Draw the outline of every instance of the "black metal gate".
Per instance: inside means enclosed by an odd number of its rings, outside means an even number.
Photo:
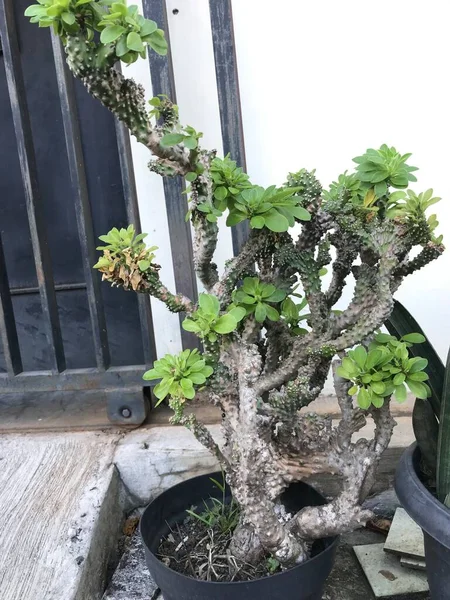
[[[0,329],[3,351],[0,346],[0,394],[9,394],[18,402],[35,392],[58,392],[78,396],[83,391],[99,390],[99,398],[107,397],[110,420],[120,423],[138,423],[145,420],[147,405],[141,374],[156,358],[149,298],[101,285],[99,275],[91,268],[96,260],[95,246],[98,236],[114,226],[124,226],[131,221],[139,231],[139,216],[128,132],[73,79],[67,68],[59,40],[46,35],[22,16],[30,0],[0,0],[0,291]],[[231,10],[231,0],[210,0],[210,8],[225,153],[229,152],[244,166],[245,161]],[[184,182],[170,178],[164,185],[177,290],[195,298],[196,283],[190,260],[192,249],[189,226],[184,221],[185,206],[180,200]],[[165,58],[152,56],[150,64],[154,94],[165,93],[176,100],[170,54]],[[165,0],[144,0],[144,13],[167,29]],[[237,250],[245,236],[245,229],[233,230],[233,247]],[[185,347],[193,341],[183,337]]]

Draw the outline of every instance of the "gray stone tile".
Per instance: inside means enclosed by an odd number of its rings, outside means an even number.
[[[423,534],[421,529],[409,516],[403,508],[398,508],[396,512],[385,544],[384,551],[400,555],[423,559],[425,555]]]
[[[372,545],[355,546],[354,550],[369,582],[373,592],[376,598],[387,598],[404,594],[412,594],[416,593],[421,594],[429,589],[426,574],[422,572],[412,570],[401,567],[399,559],[394,555],[384,552],[383,548],[383,544],[370,544]]]
[[[424,560],[422,560],[410,557],[400,557],[400,563],[402,567],[418,570],[425,571],[426,569],[426,564]]]

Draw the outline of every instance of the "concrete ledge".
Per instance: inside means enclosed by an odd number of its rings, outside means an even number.
[[[119,472],[121,479],[136,505],[144,505],[163,491],[188,478],[207,473],[212,471],[218,467],[217,461],[194,437],[185,427],[165,426],[156,428],[141,429],[128,433],[119,443],[114,458],[115,464]],[[208,426],[215,439],[220,439],[220,425]]]
[[[114,461],[124,484],[136,505],[144,505],[166,489],[188,478],[213,471],[218,467],[216,460],[194,437],[186,428],[177,426],[161,426],[141,429],[128,433],[119,443],[114,457]],[[388,488],[392,483],[395,467],[404,448],[414,441],[411,417],[396,417],[397,423],[390,447],[384,455],[380,465],[379,474],[375,491],[378,492]],[[338,491],[339,481],[336,477],[326,475],[312,478],[310,480],[328,495],[333,495]],[[220,424],[207,426],[215,439],[220,442]],[[359,437],[372,436],[374,425],[370,423],[359,433]]]
[[[119,479],[112,461],[118,437],[98,434],[20,435],[3,436],[0,443],[0,599],[5,600],[96,600],[101,597],[105,583],[107,563],[116,546],[122,515],[120,504]]]

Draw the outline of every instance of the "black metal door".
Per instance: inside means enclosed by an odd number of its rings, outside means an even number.
[[[67,71],[58,41],[29,23],[22,15],[30,0],[1,0],[0,5],[2,52],[0,59],[0,266],[0,324],[3,344],[0,348],[0,393],[16,393],[20,397],[32,391],[110,389],[123,400],[126,390],[142,395],[142,371],[155,358],[149,299],[100,284],[98,274],[92,271],[97,237],[115,226],[126,226],[131,220],[139,227],[128,135]]]

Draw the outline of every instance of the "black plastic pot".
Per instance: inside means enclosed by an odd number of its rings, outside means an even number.
[[[427,572],[432,600],[449,600],[450,596],[450,511],[430,493],[420,480],[419,475],[420,451],[415,443],[404,452],[397,468],[395,480],[395,488],[400,501],[408,513],[422,529],[424,534],[425,549]]]
[[[201,506],[203,501],[211,497],[221,498],[221,493],[211,481],[210,477],[221,478],[220,472],[209,475],[199,476],[178,484],[160,495],[148,506],[142,516],[140,528],[143,541],[145,546],[147,565],[155,581],[162,591],[165,600],[321,600],[324,583],[330,572],[333,565],[338,538],[331,538],[318,541],[314,545],[312,558],[304,563],[284,572],[268,577],[247,582],[207,582],[188,577],[174,571],[163,564],[156,555],[161,538],[169,533],[169,527],[186,519],[186,510],[192,506]],[[297,511],[306,506],[326,504],[325,498],[306,483],[298,483],[292,485],[283,496],[283,501],[288,511]]]

